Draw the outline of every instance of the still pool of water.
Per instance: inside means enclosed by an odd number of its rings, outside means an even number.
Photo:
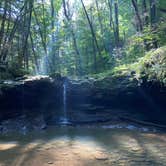
[[[0,135],[0,166],[46,166],[50,165],[57,166],[138,166],[162,166],[166,165],[166,133],[160,132],[145,132],[136,130],[122,129],[116,128],[116,129],[97,127],[73,127],[64,126],[60,127],[53,127],[41,132],[42,131],[37,131],[29,133],[25,135],[21,134],[16,134]]]

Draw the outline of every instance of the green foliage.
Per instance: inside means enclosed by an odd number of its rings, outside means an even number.
[[[133,35],[130,39],[129,37],[129,40],[124,49],[125,49],[125,51],[124,55],[121,60],[121,63],[131,63],[135,62],[138,58],[144,56],[145,51],[143,38],[142,37],[140,34],[135,34],[137,35]]]
[[[157,30],[157,37],[159,45],[161,46],[165,45],[166,41],[166,36],[165,38],[166,34],[166,21],[162,20],[161,20],[158,25]]]
[[[11,76],[11,78],[22,77],[22,76],[30,74],[28,70],[27,71],[24,67],[20,67],[19,61],[13,61],[8,67],[8,69],[7,69],[9,73]]]
[[[145,56],[138,58],[136,62],[135,63],[127,64],[120,65],[115,67],[112,71],[113,73],[123,75],[131,75],[132,72],[134,72],[134,78],[137,78],[135,79],[140,80],[144,78],[145,77],[150,81],[157,81],[162,83],[166,85],[166,46],[164,46],[155,50],[152,50],[146,53]]]
[[[111,74],[118,75],[129,74],[128,71],[136,67],[136,77],[139,78],[143,68],[151,76],[163,80],[163,64],[157,64],[149,68],[145,68],[144,62],[147,57],[146,52],[155,49],[153,48],[164,46],[166,43],[166,19],[165,12],[162,11],[165,1],[159,0],[156,4],[157,16],[155,24],[150,22],[151,15],[149,1],[146,1],[147,9],[146,13],[143,9],[142,0],[138,0],[137,3],[140,17],[142,22],[143,30],[139,31],[137,18],[131,2],[127,0],[121,0],[117,1],[118,5],[119,33],[119,46],[116,42],[115,28],[116,24],[115,19],[115,13],[114,0],[110,9],[107,1],[103,0],[93,0],[85,5],[94,34],[92,34],[85,12],[79,0],[72,1],[70,2],[66,0],[66,13],[68,17],[65,16],[64,8],[62,0],[54,0],[50,1],[34,0],[31,16],[28,9],[30,1],[16,1],[8,2],[7,8],[5,5],[5,0],[0,3],[0,17],[0,32],[4,32],[0,46],[0,61],[2,60],[1,55],[7,52],[5,61],[9,64],[8,70],[9,76],[21,76],[25,74],[33,74],[36,69],[39,74],[43,74],[61,73],[63,75],[75,76],[92,75],[102,77]],[[2,25],[3,19],[2,14],[4,9],[6,8],[8,14],[10,11],[10,6],[12,10],[10,14],[15,16],[12,21],[6,18],[4,26]],[[42,63],[48,69],[43,73],[42,68]],[[18,17],[19,23],[13,30],[15,22]],[[13,35],[11,42],[8,41],[8,38]],[[30,28],[29,33],[27,27],[30,22]],[[145,22],[145,15],[149,19]],[[21,11],[22,6],[26,7]],[[27,33],[27,43],[26,40],[26,31]],[[14,35],[10,33],[14,31]]]
[[[145,57],[144,64],[143,62],[144,67],[145,75],[147,75],[150,81],[151,80],[157,80],[165,84],[166,86],[166,46],[160,48],[159,49],[150,51]]]

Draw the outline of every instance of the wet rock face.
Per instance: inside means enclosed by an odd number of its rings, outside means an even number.
[[[73,106],[78,105],[84,103],[91,103],[91,99],[93,98],[93,93],[94,85],[92,81],[84,80],[69,80],[67,87],[67,94],[68,104],[69,106]]]
[[[67,92],[68,98],[68,105],[74,106],[77,105],[84,104],[82,103],[101,105],[110,106],[120,108],[129,107],[127,108],[134,107],[153,107],[155,106],[151,103],[155,103],[160,106],[164,108],[166,102],[164,102],[164,98],[166,97],[166,88],[157,83],[145,82],[144,82],[140,85],[137,80],[133,79],[132,80],[130,76],[126,76],[122,77],[109,77],[99,80],[83,80],[85,81],[79,80],[69,80],[68,87],[68,94]]]
[[[83,80],[85,81],[80,80],[74,81],[76,80],[70,80],[68,86],[68,98],[72,104],[72,105],[83,101],[86,102],[90,102],[101,103],[105,103],[117,100],[117,99],[123,95],[131,95],[131,93],[133,93],[134,88],[136,88],[137,87],[136,82],[132,81],[134,82],[129,81],[128,78],[119,78],[115,79],[109,78],[104,78],[106,79],[98,80]],[[78,101],[74,103],[73,102],[73,101]]]
[[[42,109],[48,106],[49,104],[50,108],[52,106],[57,107],[60,105],[61,101],[61,96],[60,98],[61,92],[61,84],[64,82],[61,80],[54,79],[47,77],[29,77],[31,78],[15,81],[6,81],[2,83],[1,82],[0,105],[0,119],[4,117],[9,118],[11,117],[9,116],[17,116],[23,114],[28,110],[35,110],[36,107],[39,112],[41,111],[42,113]]]
[[[67,93],[66,91],[67,99],[67,107],[74,108],[85,110],[89,110],[91,108],[81,108],[81,105],[85,105],[106,106],[118,108],[132,108],[139,107],[140,109],[144,108],[152,107],[152,109],[163,109],[166,105],[165,99],[166,95],[166,88],[157,83],[143,82],[140,86],[136,80],[129,77],[130,76],[116,77],[111,76],[98,80],[92,79],[76,80],[72,80],[59,76],[52,78],[51,77],[39,77],[31,77],[22,79],[18,79],[15,81],[6,81],[0,83],[0,119],[15,117],[26,114],[41,114],[48,115],[52,116],[51,107],[57,110],[62,108],[63,104],[63,85],[64,81],[67,82]]]

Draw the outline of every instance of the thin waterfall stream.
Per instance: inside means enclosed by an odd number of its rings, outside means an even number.
[[[68,124],[69,122],[67,115],[67,85],[66,80],[63,84],[63,117],[61,123],[64,124]]]

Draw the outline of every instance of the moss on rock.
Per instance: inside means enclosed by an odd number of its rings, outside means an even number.
[[[132,63],[120,65],[115,67],[111,70],[103,73],[93,75],[91,76],[99,80],[106,80],[104,81],[105,83],[101,85],[103,86],[109,83],[107,81],[107,78],[111,77],[112,82],[119,80],[119,79],[126,80],[121,78],[128,78],[129,76],[129,80],[133,80],[137,80],[138,84],[140,84],[144,81],[143,80],[155,82],[159,82],[165,86],[166,86],[166,46],[164,46],[157,49],[152,50],[146,53],[147,54],[143,57],[139,58],[137,62],[130,64]],[[130,81],[128,82],[130,85]]]

